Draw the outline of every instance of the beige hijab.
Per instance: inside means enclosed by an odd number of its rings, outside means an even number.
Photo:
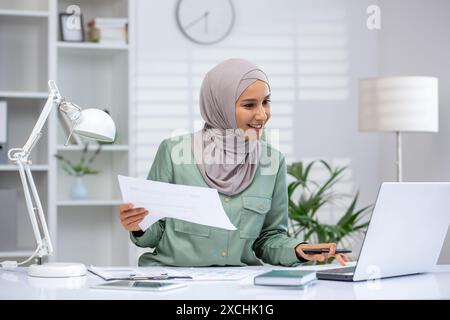
[[[205,181],[210,187],[215,188],[221,193],[231,196],[240,193],[250,185],[255,175],[258,166],[260,155],[260,145],[259,140],[245,140],[237,128],[235,112],[235,103],[246,88],[258,80],[268,83],[268,79],[263,71],[253,64],[245,60],[239,59],[230,59],[221,63],[208,72],[203,81],[200,94],[200,109],[205,125],[203,129],[193,134],[192,148],[197,165]]]

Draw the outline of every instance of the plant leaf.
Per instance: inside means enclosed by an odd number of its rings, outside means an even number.
[[[296,179],[288,185],[288,210],[290,222],[293,227],[293,232],[294,236],[303,235],[303,241],[333,242],[338,243],[345,241],[354,237],[354,235],[364,233],[368,225],[368,221],[361,220],[371,212],[373,206],[369,205],[360,209],[356,209],[359,192],[354,195],[345,194],[334,192],[333,188],[343,177],[347,167],[338,167],[334,168],[324,160],[315,160],[310,162],[306,165],[301,161],[295,162],[288,166],[288,173]],[[352,197],[350,205],[345,209],[338,222],[333,225],[321,223],[318,218],[322,208],[327,205],[337,204],[340,199]],[[326,168],[328,175],[324,182],[315,181],[309,177],[313,167],[319,163]],[[295,199],[294,193],[297,195]]]

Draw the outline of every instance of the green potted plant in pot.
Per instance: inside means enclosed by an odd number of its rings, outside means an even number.
[[[287,169],[289,175],[294,180],[288,184],[289,212],[290,228],[289,232],[291,236],[296,237],[300,235],[305,242],[318,243],[334,242],[338,245],[348,245],[348,241],[357,236],[365,233],[368,225],[367,215],[372,211],[372,205],[357,209],[356,205],[357,203],[359,192],[354,195],[350,195],[336,192],[332,189],[343,177],[346,167],[340,167],[332,168],[325,160],[317,160],[309,163],[295,162],[289,165]],[[352,197],[352,200],[348,208],[344,209],[340,218],[335,224],[320,223],[318,215],[325,205],[333,204],[346,197]],[[326,167],[327,177],[323,183],[319,183],[310,178],[310,173],[312,168],[318,165]]]
[[[98,144],[98,145],[94,152],[88,157],[89,146],[89,142],[85,142],[80,159],[77,163],[74,163],[69,160],[58,154],[54,156],[60,161],[62,165],[62,169],[71,176],[75,178],[74,182],[73,182],[70,195],[73,200],[82,200],[87,198],[88,194],[87,190],[84,183],[84,176],[96,174],[101,172],[92,168],[92,164],[97,157],[101,150],[103,144]]]

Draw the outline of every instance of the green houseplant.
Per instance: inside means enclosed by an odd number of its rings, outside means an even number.
[[[61,155],[56,154],[55,156],[62,164],[62,169],[67,173],[72,176],[76,176],[76,177],[99,173],[99,171],[92,168],[92,164],[100,152],[103,144],[98,144],[96,149],[91,156],[87,160],[87,156],[89,147],[88,141],[84,146],[80,159],[77,163],[73,163],[69,160],[65,158]]]
[[[102,144],[98,144],[96,149],[88,159],[89,143],[85,143],[80,159],[77,163],[74,163],[60,155],[56,154],[55,157],[61,162],[63,170],[70,175],[74,177],[70,195],[71,199],[76,200],[85,200],[88,196],[88,192],[85,186],[83,177],[87,175],[91,175],[99,173],[99,171],[92,168],[92,165],[95,159],[96,159],[102,148]]]
[[[346,167],[340,167],[332,168],[325,160],[316,160],[307,164],[302,162],[295,162],[289,165],[287,169],[288,173],[294,180],[288,184],[289,211],[290,227],[289,234],[294,237],[301,235],[304,241],[314,243],[333,242],[337,244],[346,245],[348,240],[352,239],[359,234],[364,234],[368,225],[366,215],[372,211],[372,205],[367,206],[360,209],[356,209],[359,192],[352,196],[347,194],[337,193],[333,191],[333,187],[342,179]],[[321,223],[318,218],[318,214],[325,204],[332,204],[348,196],[352,197],[352,201],[336,224],[329,224]],[[318,183],[310,178],[310,173],[312,168],[317,165],[321,165],[325,167],[327,172],[327,177],[323,183]]]

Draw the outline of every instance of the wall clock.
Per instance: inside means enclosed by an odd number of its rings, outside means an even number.
[[[199,44],[207,45],[216,43],[226,38],[230,33],[233,27],[235,19],[235,14],[233,5],[231,0],[179,0],[176,9],[176,21],[181,31],[189,40]]]

